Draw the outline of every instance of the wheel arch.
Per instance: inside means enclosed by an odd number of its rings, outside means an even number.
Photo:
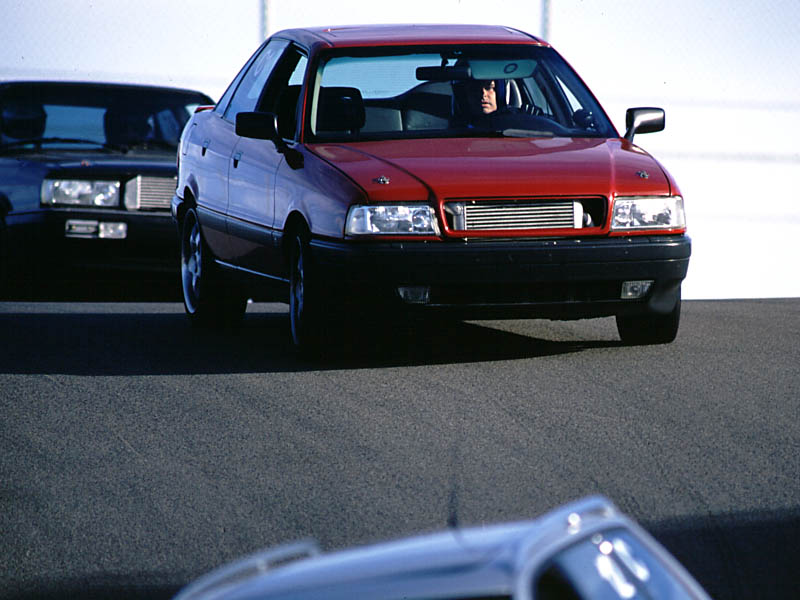
[[[183,190],[182,201],[178,206],[176,216],[178,224],[182,223],[187,211],[191,208],[197,208],[196,196],[193,190],[188,186]]]
[[[287,218],[283,230],[283,235],[281,241],[282,262],[288,272],[292,241],[295,234],[300,233],[307,236],[311,236],[311,231],[305,216],[299,211],[295,210],[290,213]]]

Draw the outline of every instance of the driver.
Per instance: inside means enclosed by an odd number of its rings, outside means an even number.
[[[505,99],[505,80],[469,80],[467,87],[467,101],[471,117],[477,117],[484,115],[488,115],[497,111],[499,107],[499,102],[503,107],[506,103],[498,99]]]

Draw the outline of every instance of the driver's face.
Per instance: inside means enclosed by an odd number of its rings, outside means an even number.
[[[494,80],[487,80],[483,81],[473,81],[473,91],[471,96],[476,105],[479,103],[480,111],[484,114],[488,114],[497,110],[496,83]]]

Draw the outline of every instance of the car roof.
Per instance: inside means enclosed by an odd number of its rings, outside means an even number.
[[[100,93],[104,91],[116,91],[167,93],[202,96],[208,98],[205,93],[192,89],[166,86],[131,83],[121,83],[94,81],[62,80],[6,80],[0,82],[0,91],[17,89],[46,90],[96,90]]]
[[[590,520],[608,521],[616,514],[616,508],[603,497],[591,497],[567,505],[536,519],[503,524],[455,529],[320,555],[315,546],[289,545],[259,553],[221,568],[198,580],[181,592],[176,599],[185,600],[217,598],[289,598],[300,600],[319,596],[321,588],[331,600],[375,594],[378,589],[384,597],[428,597],[432,595],[455,598],[512,596],[515,575],[530,543],[545,544],[566,536],[570,514],[579,514]],[[309,557],[282,564],[286,558],[296,558],[298,554],[305,554]]]
[[[383,24],[381,25],[357,25],[290,29],[277,32],[274,37],[293,39],[306,46],[321,45],[333,48],[375,46],[444,44],[468,44],[505,43],[547,45],[544,41],[522,31],[509,27],[494,25],[423,24]]]

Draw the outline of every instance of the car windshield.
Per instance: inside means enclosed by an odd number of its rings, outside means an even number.
[[[48,148],[71,148],[75,149],[104,148],[127,150],[132,148],[143,149],[163,148],[175,151],[183,128],[196,106],[211,102],[204,95],[187,91],[125,86],[104,86],[73,84],[51,84],[29,83],[0,88],[0,151]]]
[[[572,70],[553,49],[531,45],[462,45],[434,47],[331,51],[320,60],[308,124],[311,141],[393,139],[412,137],[510,136],[541,137],[616,137],[616,132],[596,100]]]

